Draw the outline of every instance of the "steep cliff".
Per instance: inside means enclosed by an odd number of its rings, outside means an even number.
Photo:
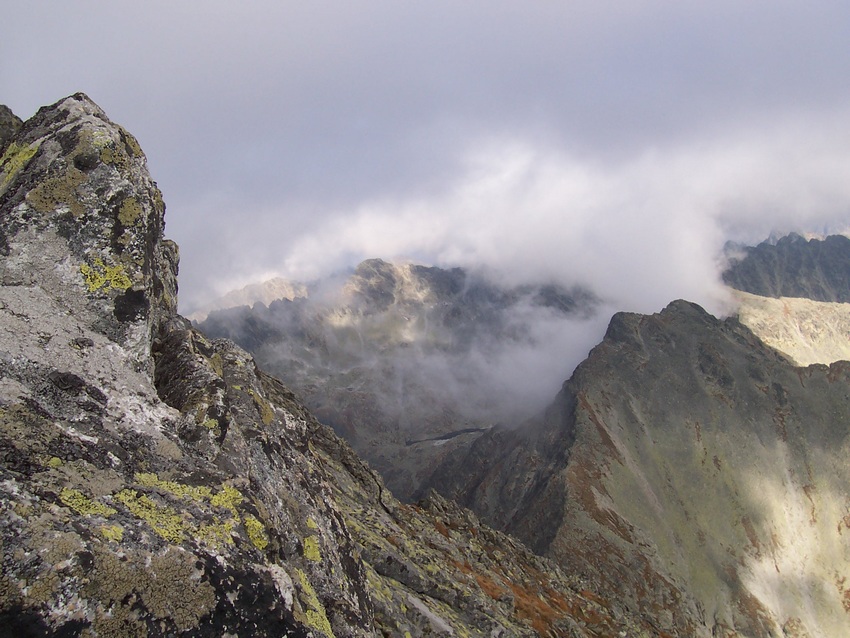
[[[800,368],[762,342],[736,320],[718,320],[691,303],[675,302],[658,315],[615,314],[604,340],[579,367],[544,416],[516,431],[495,430],[477,440],[469,454],[449,460],[436,474],[435,486],[473,509],[497,528],[508,530],[567,569],[586,576],[603,591],[650,618],[660,630],[676,636],[846,636],[850,625],[850,502],[847,498],[850,408],[850,364],[844,362]]]
[[[230,341],[206,339],[176,312],[177,248],[163,237],[164,204],[137,141],[81,93],[44,108],[25,123],[10,117],[0,164],[0,552],[0,633],[12,636],[423,636],[427,635],[532,636],[658,635],[650,623],[625,612],[615,601],[597,596],[580,577],[570,577],[511,538],[483,526],[472,514],[435,496],[415,506],[398,504],[374,472],[328,429],[318,423],[281,383],[259,371],[252,358]]]

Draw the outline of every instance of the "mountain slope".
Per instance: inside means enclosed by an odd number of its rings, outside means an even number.
[[[473,515],[435,496],[416,506],[400,505],[344,442],[318,423],[279,381],[260,372],[251,357],[228,340],[208,341],[176,312],[177,247],[163,238],[164,206],[137,141],[82,93],[45,107],[5,138],[0,164],[0,522],[0,634],[14,636],[411,636],[656,635],[649,624],[625,613],[514,540],[479,523]]]
[[[406,501],[414,499],[440,459],[457,448],[464,447],[497,422],[520,421],[543,407],[557,390],[557,380],[551,388],[521,372],[523,359],[533,359],[530,374],[540,376],[543,361],[554,358],[550,341],[556,332],[563,335],[592,312],[596,301],[581,289],[565,290],[555,286],[503,288],[461,270],[388,263],[375,258],[364,262],[346,279],[330,282],[302,298],[211,313],[198,327],[208,336],[230,338],[252,352],[260,364],[295,390],[319,418],[348,440],[369,463],[379,470],[393,492]],[[566,372],[559,369],[553,380]]]
[[[843,636],[850,625],[850,541],[850,503],[847,499],[850,408],[850,363],[797,368],[734,320],[719,321],[691,303],[675,302],[657,316],[615,314],[605,338],[566,384],[553,405],[541,418],[514,432],[494,431],[478,439],[469,454],[449,460],[436,474],[435,486],[570,570],[594,579],[602,590],[655,621],[657,628],[675,635],[712,636]]]

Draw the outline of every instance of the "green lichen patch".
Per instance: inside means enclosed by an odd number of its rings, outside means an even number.
[[[264,425],[270,425],[274,418],[274,410],[270,403],[253,390],[249,389],[247,392],[250,394],[259,413],[261,420]]]
[[[296,568],[296,573],[299,578],[302,594],[307,607],[306,611],[307,623],[311,628],[322,633],[328,637],[335,638],[328,618],[324,607],[321,603],[305,572]]]
[[[171,543],[180,543],[186,539],[186,525],[182,518],[176,511],[169,507],[159,505],[145,495],[139,495],[135,490],[125,489],[118,493],[115,498],[124,505],[135,517],[143,520],[162,538]]]
[[[201,525],[195,530],[193,535],[195,539],[211,547],[219,548],[225,545],[232,545],[234,541],[232,537],[237,522],[233,519],[229,519],[222,521],[219,517],[214,517],[212,523],[205,523]]]
[[[69,167],[64,174],[41,181],[38,185],[27,193],[26,200],[35,210],[41,213],[49,213],[61,207],[67,207],[76,219],[84,215],[85,209],[76,192],[77,187],[85,181],[85,173],[74,167]]]
[[[76,489],[67,488],[63,488],[59,496],[61,502],[81,515],[88,516],[97,516],[108,517],[118,512],[113,508],[93,500]]]
[[[211,488],[204,486],[192,486],[173,481],[168,481],[162,480],[154,473],[136,473],[134,477],[136,483],[143,487],[154,488],[167,492],[179,498],[186,498],[197,502],[208,501],[212,498],[213,494]]]
[[[256,546],[269,543],[261,522],[247,514],[244,521],[240,517],[238,509],[245,497],[235,487],[224,485],[217,491],[208,486],[193,486],[174,481],[160,479],[155,473],[137,473],[134,477],[135,483],[144,488],[153,489],[162,494],[199,505],[205,517],[211,518],[212,522],[196,522],[188,509],[181,513],[169,506],[158,505],[153,499],[130,490],[125,490],[115,497],[126,505],[133,515],[145,521],[164,539],[176,543],[189,539],[216,548],[233,544],[233,537],[239,524],[243,522],[250,541]],[[227,516],[214,515],[209,506],[226,510]]]
[[[121,264],[113,266],[106,265],[100,258],[94,260],[93,265],[85,264],[80,264],[80,271],[82,275],[86,286],[90,293],[96,292],[102,289],[107,290],[114,289],[123,291],[128,289],[132,286],[132,282]]]
[[[0,172],[5,173],[2,184],[4,186],[10,182],[14,177],[32,158],[38,150],[39,144],[23,145],[19,145],[13,142],[8,148],[0,161]]]
[[[122,225],[126,228],[134,226],[142,216],[143,210],[137,199],[133,197],[128,197],[120,204],[118,215],[118,219]]]
[[[124,532],[123,528],[119,525],[115,524],[116,525],[107,525],[100,527],[99,531],[106,540],[119,543],[122,541]]]
[[[303,554],[306,559],[315,562],[322,562],[321,554],[317,537],[311,535],[303,539]]]
[[[261,521],[249,514],[244,516],[243,523],[249,539],[254,546],[261,551],[265,550],[269,544],[269,540],[264,526]]]
[[[120,134],[129,154],[135,157],[144,157],[144,154],[139,143],[135,137],[125,129],[122,127],[118,127]]]
[[[242,502],[244,497],[238,490],[230,486],[223,486],[221,490],[210,498],[211,505],[224,508],[229,510],[234,516],[238,516],[237,508]]]
[[[177,548],[169,548],[161,554],[131,556],[129,560],[103,550],[94,552],[94,568],[88,575],[85,593],[88,598],[99,603],[92,627],[99,636],[147,636],[145,621],[169,621],[180,632],[187,632],[197,628],[203,617],[213,611],[216,603],[215,591],[209,582],[201,579],[196,567],[197,557]]]

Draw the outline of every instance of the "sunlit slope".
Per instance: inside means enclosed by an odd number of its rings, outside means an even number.
[[[572,570],[657,622],[660,629],[676,636],[847,636],[850,625],[850,492],[850,441],[850,363],[797,367],[735,320],[721,321],[688,302],[676,302],[657,315],[616,314],[604,340],[578,369],[543,417],[515,434],[495,431],[482,437],[468,454],[436,474],[446,479],[437,486]]]
[[[828,364],[840,360],[850,360],[850,303],[823,302],[802,298],[769,298],[734,290],[734,295],[739,304],[737,311],[739,320],[767,344],[789,356],[796,364],[804,366],[816,363]]]

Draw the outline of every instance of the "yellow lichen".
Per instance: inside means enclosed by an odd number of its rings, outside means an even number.
[[[320,562],[322,559],[317,537],[315,536],[307,536],[303,542],[303,554],[306,559],[316,562]]]
[[[237,514],[237,506],[240,505],[243,500],[242,494],[236,489],[230,486],[223,486],[221,490],[210,499],[211,504],[218,507],[222,507],[228,509],[235,517]]]
[[[120,543],[122,541],[124,530],[119,524],[103,526],[99,530],[102,536],[108,540]]]
[[[64,464],[61,458],[56,457],[52,457],[47,461],[46,466],[49,468],[55,469],[60,467]]]
[[[34,143],[25,147],[13,142],[8,148],[6,152],[0,160],[0,172],[6,173],[2,185],[4,186],[10,182],[14,177],[29,161],[38,151],[39,145]]]
[[[85,515],[109,517],[118,511],[113,508],[92,500],[81,492],[75,489],[67,488],[63,488],[59,496],[60,501],[65,505],[80,514]]]
[[[224,545],[229,545],[233,544],[232,534],[236,524],[235,520],[229,519],[224,521],[214,516],[213,523],[203,524],[192,534],[197,540],[217,549]]]
[[[312,517],[308,517],[306,523],[308,528],[315,530],[319,528],[318,524],[316,522]]]
[[[154,473],[136,473],[134,477],[136,482],[141,486],[151,488],[156,488],[170,493],[180,498],[187,498],[199,502],[205,500],[209,500],[212,496],[212,490],[206,486],[191,486],[172,481],[166,481],[162,480]]]
[[[122,265],[108,266],[99,258],[94,260],[93,265],[83,264],[80,265],[80,271],[83,276],[86,286],[90,292],[95,292],[101,289],[111,289],[126,290],[131,287],[132,283],[130,279],[127,275]]]
[[[186,525],[180,516],[170,507],[158,505],[145,495],[140,495],[134,490],[124,489],[114,497],[126,506],[133,515],[145,521],[159,536],[168,541],[174,543],[182,542],[186,535]]]
[[[217,426],[218,428],[218,422],[214,419],[206,419],[201,423],[202,427],[207,428],[205,429],[214,430]]]
[[[306,613],[308,624],[311,628],[333,638],[335,637],[325,610],[319,599],[306,574],[301,570],[296,568],[296,572],[299,578],[302,592],[304,596],[307,607]]]
[[[269,543],[264,526],[260,520],[249,514],[244,517],[243,522],[246,532],[252,544],[259,550],[265,550]]]

